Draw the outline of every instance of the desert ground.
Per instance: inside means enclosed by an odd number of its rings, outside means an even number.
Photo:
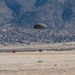
[[[14,53],[10,52],[4,53],[0,53],[0,75],[75,75],[75,52],[74,50],[72,51],[50,51],[44,52],[46,51],[42,52],[18,52]]]

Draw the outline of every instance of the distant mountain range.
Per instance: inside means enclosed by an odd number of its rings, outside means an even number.
[[[71,41],[75,41],[75,12],[75,0],[0,0],[0,43],[3,44],[10,44],[8,43],[13,44],[11,43],[15,44],[17,39],[17,43],[23,43],[21,44],[28,42],[26,43],[31,42],[56,42]],[[37,30],[33,29],[34,25],[39,23],[45,23],[47,25],[48,29],[44,30]]]

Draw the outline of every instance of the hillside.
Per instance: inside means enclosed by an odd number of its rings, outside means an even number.
[[[32,42],[39,42],[43,43],[56,42],[73,41],[75,41],[75,29],[74,31],[75,27],[75,1],[73,0],[0,0],[0,44],[6,45],[7,44],[12,44],[19,43],[17,44],[21,43],[24,44]],[[33,26],[38,23],[44,23],[46,24],[48,28],[45,30],[35,30],[34,31]]]

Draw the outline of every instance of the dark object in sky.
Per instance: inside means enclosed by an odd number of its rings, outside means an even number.
[[[45,24],[36,24],[34,27],[34,29],[46,29],[47,27],[47,25]]]

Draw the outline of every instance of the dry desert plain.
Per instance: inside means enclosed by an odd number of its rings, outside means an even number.
[[[51,51],[49,52],[22,52],[10,53],[12,52],[8,53],[0,53],[0,75],[75,75],[75,51]]]

